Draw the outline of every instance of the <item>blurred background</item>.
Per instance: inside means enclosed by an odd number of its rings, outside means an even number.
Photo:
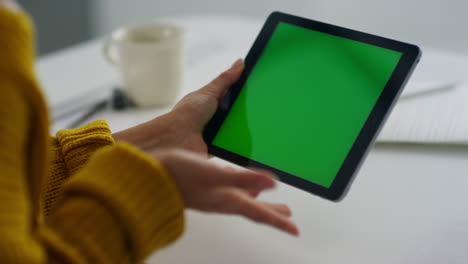
[[[239,0],[232,1],[206,0],[185,1],[177,0],[83,0],[77,1],[65,0],[19,0],[24,8],[30,12],[36,23],[38,34],[39,52],[43,55],[89,39],[105,35],[114,29],[127,24],[142,22],[169,16],[192,15],[222,15],[252,17],[263,21],[271,11],[277,10],[291,13],[322,21],[418,44],[422,46],[462,53],[468,53],[468,1],[464,0],[352,0]]]

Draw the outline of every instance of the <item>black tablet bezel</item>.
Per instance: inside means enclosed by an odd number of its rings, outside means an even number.
[[[420,48],[414,45],[329,24],[274,11],[268,18],[245,59],[245,69],[238,81],[231,86],[223,97],[215,114],[205,128],[203,135],[208,147],[209,153],[221,158],[242,166],[248,166],[267,169],[272,171],[278,175],[281,181],[329,200],[338,201],[344,197],[369,149],[376,137],[386,118],[420,58],[421,54]],[[226,117],[255,65],[279,22],[282,22],[341,37],[342,37],[396,51],[403,53],[400,60],[370,114],[338,172],[331,186],[327,188],[288,173],[212,145],[211,143]]]

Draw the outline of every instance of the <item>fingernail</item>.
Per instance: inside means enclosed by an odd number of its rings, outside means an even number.
[[[277,175],[273,173],[268,171],[267,173],[266,171],[262,173],[266,174],[265,175],[276,180],[276,181],[280,181],[279,175],[278,177]]]
[[[231,69],[236,69],[240,67],[242,65],[243,61],[240,57],[239,59],[238,59],[232,64]]]
[[[283,229],[291,235],[297,237],[299,236],[300,232],[297,226],[294,223],[290,226],[288,226]]]
[[[266,181],[265,180],[263,181],[258,184],[260,189],[271,188],[275,187],[276,186],[276,182],[270,180]]]
[[[299,237],[300,233],[298,229],[294,229],[296,230],[293,230],[291,234],[295,237]]]
[[[271,173],[267,174],[272,178],[273,178],[278,181],[280,181],[280,178],[275,174]]]

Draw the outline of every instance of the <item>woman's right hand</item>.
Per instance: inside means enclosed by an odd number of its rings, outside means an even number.
[[[263,202],[256,199],[260,192],[271,189],[275,186],[276,182],[273,175],[267,171],[255,169],[249,170],[222,167],[206,160],[206,158],[190,152],[182,150],[162,150],[154,153],[151,153],[153,157],[159,160],[173,178],[183,197],[186,208],[207,212],[240,215],[244,216],[253,221],[270,225],[293,235],[297,236],[299,233],[297,226],[289,219],[291,215],[291,211],[287,205]]]

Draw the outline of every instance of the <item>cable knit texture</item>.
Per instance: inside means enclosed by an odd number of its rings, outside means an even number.
[[[48,135],[49,122],[45,102],[35,77],[33,68],[34,54],[32,32],[30,22],[24,14],[0,8],[0,117],[0,194],[0,263],[139,263],[156,250],[174,241],[183,232],[184,220],[182,198],[172,179],[160,164],[132,146],[114,142],[106,121],[97,121],[77,129],[59,131],[55,138]]]

